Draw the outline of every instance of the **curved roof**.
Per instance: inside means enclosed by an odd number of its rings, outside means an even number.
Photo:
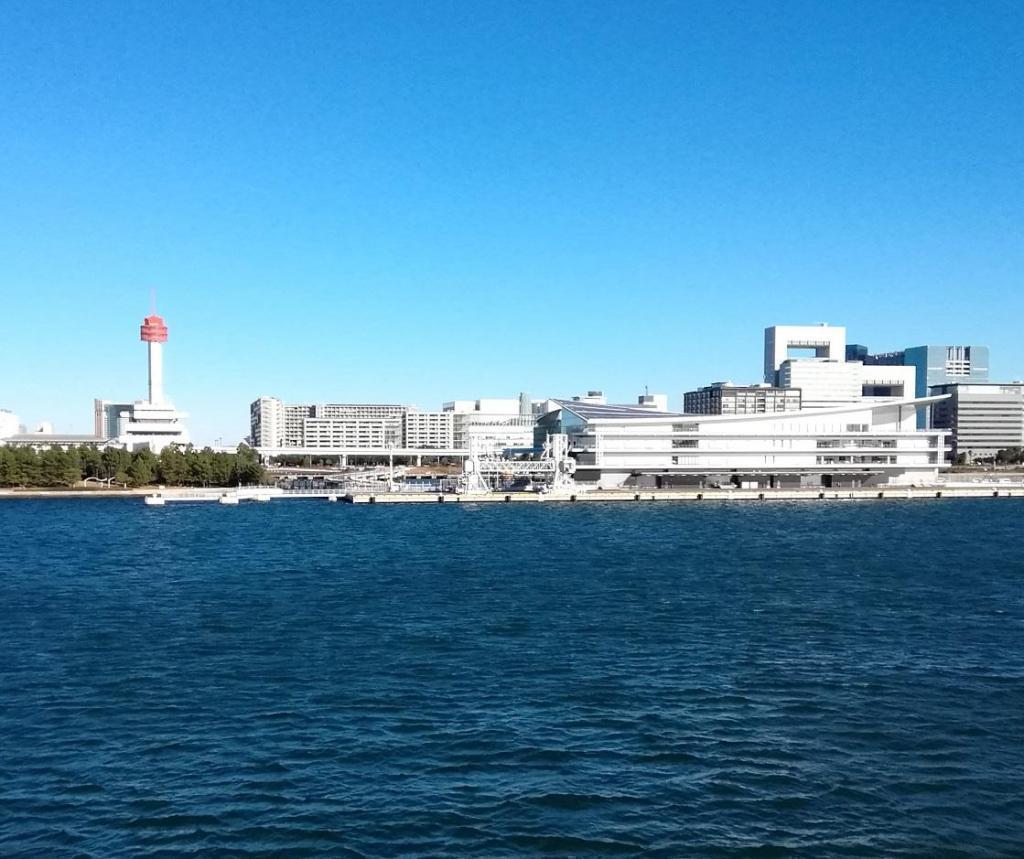
[[[571,401],[556,400],[560,407],[572,412],[588,423],[614,423],[624,421],[642,421],[653,424],[683,420],[702,423],[735,421],[792,419],[800,417],[837,415],[896,406],[922,407],[948,398],[949,394],[917,398],[866,398],[858,402],[820,409],[807,409],[789,412],[770,412],[754,414],[695,414],[675,412],[655,412],[650,409],[621,405],[601,405]]]

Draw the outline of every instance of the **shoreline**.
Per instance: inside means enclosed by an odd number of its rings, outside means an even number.
[[[888,486],[864,488],[758,489],[578,489],[544,493],[495,491],[483,493],[369,492],[351,493],[322,491],[273,494],[269,500],[327,500],[356,504],[572,503],[681,502],[725,501],[914,500],[972,498],[1024,498],[1024,485],[993,482],[973,482],[919,486]],[[249,502],[253,497],[237,487],[182,487],[164,488],[148,487],[131,489],[76,490],[46,489],[0,489],[0,499],[141,499],[160,493],[168,502],[183,503],[211,501],[222,495],[232,495]]]

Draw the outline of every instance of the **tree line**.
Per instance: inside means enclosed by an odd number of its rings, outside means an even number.
[[[224,486],[263,483],[266,475],[255,451],[242,444],[235,453],[217,453],[208,447],[197,450],[190,445],[184,448],[171,444],[157,455],[148,450],[128,451],[111,447],[100,449],[89,446],[35,450],[30,447],[14,446],[0,446],[0,486],[15,487],[69,487],[90,478],[132,486],[159,484],[170,486]]]

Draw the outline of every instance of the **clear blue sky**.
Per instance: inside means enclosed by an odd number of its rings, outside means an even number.
[[[137,331],[153,287],[170,329],[165,385],[200,441],[239,439],[248,429],[248,402],[264,393],[295,401],[395,401],[436,408],[444,399],[516,395],[565,396],[593,386],[624,402],[648,385],[679,406],[681,391],[718,379],[757,380],[765,325],[829,321],[878,351],[934,341],[989,344],[996,378],[1024,378],[1024,3],[750,2],[371,2],[57,3],[4,1],[0,15],[0,404],[29,421],[51,419],[59,430],[90,431],[92,397],[135,399],[145,394],[145,353]]]

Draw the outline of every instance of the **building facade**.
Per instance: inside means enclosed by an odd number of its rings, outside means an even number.
[[[779,325],[766,328],[764,335],[764,382],[773,385],[780,385],[779,372],[784,362],[791,360],[805,360],[812,357],[820,362],[843,363],[846,359],[846,327],[821,325]]]
[[[250,405],[250,440],[256,448],[291,448],[384,450],[403,446],[404,424],[407,407],[393,404],[286,404],[277,397],[262,396]]]
[[[276,397],[262,396],[250,405],[250,439],[254,447],[263,450],[297,449],[360,453],[398,449],[415,452],[442,451],[449,455],[469,451],[472,444],[481,455],[499,455],[507,449],[532,448],[534,419],[530,399],[524,395],[519,398],[496,398],[447,402],[441,411],[422,411],[414,407],[394,404],[316,404],[288,405]]]
[[[798,411],[801,409],[801,390],[796,387],[779,388],[768,384],[741,386],[726,382],[718,382],[696,390],[684,393],[684,412],[688,414],[757,414]]]
[[[915,370],[913,392],[916,397],[927,397],[932,388],[959,383],[986,383],[989,379],[989,347],[980,345],[932,345],[909,347],[898,351],[871,354],[865,345],[847,346],[847,360],[855,358],[870,366],[904,366],[911,367]],[[929,411],[924,409],[918,415],[919,429],[930,425]]]
[[[933,393],[949,396],[932,406],[932,427],[949,431],[951,438],[951,455],[954,461],[961,455],[967,463],[993,458],[1001,450],[1024,446],[1024,382],[1006,384],[992,383],[956,383],[934,386]]]
[[[411,409],[404,413],[404,446],[408,448],[427,449],[454,449],[454,412],[436,412],[420,411]]]
[[[452,414],[454,448],[483,456],[500,456],[507,450],[533,449],[535,419],[528,399],[524,395],[517,398],[483,398],[475,400],[458,400],[446,402],[442,409]]]
[[[622,406],[599,407],[562,400],[558,411],[544,417],[537,429],[568,434],[571,454],[577,459],[576,480],[608,488],[632,485],[700,485],[707,481],[759,486],[814,486],[827,487],[933,483],[944,466],[945,432],[917,430],[915,412],[931,403],[929,399],[906,398],[862,403],[813,411],[747,415],[652,414],[645,410]]]
[[[845,327],[820,326],[776,326],[765,329],[765,381],[778,387],[801,389],[801,409],[819,409],[856,404],[865,399],[889,399],[922,396],[917,390],[914,368],[899,366],[899,362],[881,364],[871,362],[865,346],[847,346]]]

